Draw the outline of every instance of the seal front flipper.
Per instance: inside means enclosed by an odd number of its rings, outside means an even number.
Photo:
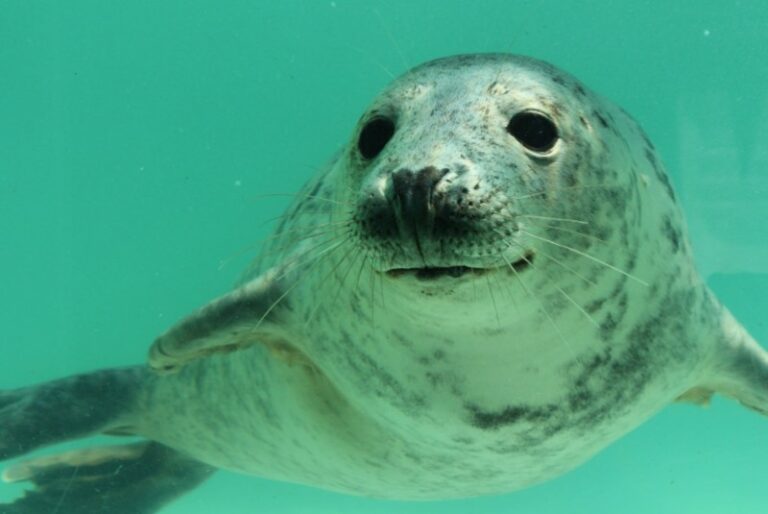
[[[41,514],[54,512],[58,514],[147,514],[155,512],[162,505],[197,485],[213,472],[212,468],[156,443],[144,442],[129,445],[83,450],[39,458],[12,466],[3,473],[3,480],[10,482],[29,481],[36,487],[11,504],[0,504],[0,514]],[[16,457],[44,446],[97,434],[128,435],[134,433],[138,407],[138,399],[148,373],[142,366],[86,373],[34,386],[0,392],[0,460]]]
[[[225,295],[214,300],[172,327],[167,332],[156,339],[150,349],[149,366],[158,371],[168,372],[176,370],[188,362],[216,352],[231,351],[260,341],[264,342],[273,339],[282,339],[279,319],[281,314],[285,309],[287,293],[291,291],[277,270],[271,270]]]
[[[10,504],[0,504],[1,514],[40,514],[44,513],[69,514],[149,514],[157,512],[162,506],[198,485],[214,472],[214,468],[189,458],[176,451],[154,442],[142,442],[126,445],[78,450],[21,463],[9,468],[3,475],[3,479],[8,482],[30,481],[35,487],[22,497]]]
[[[721,324],[721,339],[715,350],[706,378],[699,387],[694,388],[680,398],[698,403],[707,403],[708,397],[713,393],[718,393],[735,400],[747,407],[768,416],[768,352],[757,343],[726,309],[723,309]]]

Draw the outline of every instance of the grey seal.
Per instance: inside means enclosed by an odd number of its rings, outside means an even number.
[[[301,191],[239,286],[179,322],[153,343],[148,365],[100,371],[0,393],[0,457],[7,460],[44,446],[95,434],[134,435],[145,440],[125,445],[79,450],[14,464],[3,475],[9,481],[30,481],[34,488],[2,512],[153,512],[221,468],[354,494],[401,499],[441,499],[508,492],[556,477],[580,464],[673,401],[705,402],[718,392],[764,414],[768,411],[768,356],[720,303],[697,275],[675,192],[650,140],[628,114],[555,67],[526,57],[495,54],[458,56],[431,61],[406,73],[380,94],[362,116],[347,147]]]

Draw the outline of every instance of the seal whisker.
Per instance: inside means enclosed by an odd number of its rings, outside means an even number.
[[[574,248],[551,240],[540,236],[525,230],[520,230],[524,233],[533,238],[564,249],[591,260],[629,278],[638,283],[647,287],[649,284],[641,279],[617,267],[584,252]]]
[[[519,214],[519,217],[527,218],[532,219],[538,219],[550,221],[563,222],[573,223],[586,225],[589,224],[587,221],[580,220],[567,218],[553,217],[544,216],[540,215],[524,214]]]
[[[286,260],[283,265],[285,269],[284,273],[277,278],[282,278],[290,270],[290,266],[303,258],[309,253],[321,247],[332,243],[342,238],[349,238],[351,234],[351,229],[341,231],[333,230],[322,231],[300,239],[294,239],[294,247],[298,246],[298,243],[306,242],[314,238],[330,234],[330,236],[311,247],[302,249],[296,253],[291,253],[285,256]],[[246,269],[245,276],[249,276],[259,265],[265,257],[280,256],[292,247],[289,243],[281,244],[260,252],[258,259],[254,260]],[[241,255],[245,249],[238,251]],[[235,257],[229,257],[230,260]]]
[[[371,266],[370,271],[370,278],[369,282],[370,286],[370,294],[371,316],[371,326],[375,331],[376,325],[375,310],[375,306],[376,280],[377,274],[373,266]]]
[[[354,268],[357,261],[362,256],[360,252],[356,252],[353,254],[353,258],[349,265],[344,272],[339,282],[337,290],[332,301],[335,304],[341,291],[346,283],[346,281],[352,269]],[[336,266],[337,269],[348,257],[351,254],[357,249],[354,245],[350,245],[350,249],[343,257]]]
[[[260,223],[259,227],[263,228],[264,227],[269,224],[276,221],[290,217],[295,215],[291,210],[287,210],[289,211],[283,213],[283,214],[267,218]]]
[[[563,334],[556,322],[547,309],[543,301],[531,291],[522,279],[521,275],[515,268],[514,264],[502,253],[501,256],[520,283],[526,293],[538,303],[541,311],[550,322],[558,336],[571,355],[575,358],[575,353],[572,347]]]
[[[349,241],[349,238],[345,238],[337,242],[329,249],[324,249],[320,254],[312,256],[312,260],[302,263],[308,266],[298,272],[301,274],[305,273],[315,268],[317,264],[329,257],[333,252]],[[257,329],[271,312],[297,287],[303,282],[300,280],[295,280],[293,284],[284,291],[265,311],[256,323]],[[292,265],[297,260],[292,260],[287,263],[283,272],[274,279],[278,281],[283,279],[293,267]],[[299,261],[301,256],[297,256]],[[335,271],[332,268],[331,272]]]
[[[370,259],[370,251],[362,251],[362,257],[355,284],[355,291],[358,292],[360,291],[360,283],[364,269],[365,269],[369,259]],[[359,294],[354,295],[358,298],[362,296]]]
[[[594,326],[598,327],[599,325],[585,309],[575,300],[547,274],[544,274],[549,283],[557,289],[570,303],[576,307],[578,311],[582,313]],[[523,254],[521,259],[529,266],[533,269],[537,269],[531,260]],[[515,241],[505,241],[510,248],[513,244],[525,251],[525,247]]]
[[[335,231],[328,231],[333,234],[311,247],[303,249],[297,253],[287,256],[288,260],[285,264],[292,264],[298,261],[306,255],[316,249],[338,240],[338,238],[345,235],[345,232],[339,233]],[[275,256],[283,253],[289,248],[279,245],[268,250],[261,251],[260,258]],[[254,261],[247,270],[248,272],[252,271],[252,268],[257,265],[258,261]],[[305,238],[303,241],[307,241],[311,238]]]
[[[378,20],[381,28],[384,33],[389,40],[396,52],[400,58],[401,62],[405,69],[411,68],[410,64],[397,40],[389,29],[385,23],[383,18],[377,8],[373,7],[372,6],[371,10],[374,14]]]
[[[544,228],[566,233],[572,234],[585,237],[601,243],[607,243],[607,241],[595,235],[566,228],[561,227],[548,224],[542,224],[538,223],[534,220],[531,220],[532,223],[536,225],[537,228]]]
[[[488,288],[489,294],[492,302],[497,323],[498,326],[501,327],[499,312],[495,297],[491,283],[490,278],[486,276],[486,281]]]
[[[508,281],[503,280],[497,281],[495,285],[502,285],[502,291],[505,291],[510,303],[518,310],[518,308],[513,291],[512,284]],[[478,299],[477,288],[477,281],[473,281],[474,296],[476,301]]]
[[[552,261],[557,264],[564,269],[580,279],[590,284],[590,285],[597,286],[596,282],[584,276],[560,260],[543,251],[538,247],[535,254],[540,255]]]
[[[326,240],[308,249],[304,250],[293,256],[283,265],[284,271],[276,277],[277,280],[284,278],[289,272],[293,270],[296,264],[309,265],[321,258],[326,254],[334,251],[348,241],[348,238],[339,239],[335,237]],[[325,247],[316,254],[310,256],[309,254],[320,247]]]
[[[259,226],[263,227],[273,222],[287,218],[289,218],[297,214],[290,209],[287,210],[287,211],[280,215],[275,216],[267,218],[260,223]],[[342,204],[346,207],[350,207],[350,212],[354,208],[354,204],[348,203],[350,204]]]
[[[397,76],[393,73],[384,65],[379,61],[371,56],[369,52],[366,52],[356,47],[349,44],[342,45],[360,54],[367,58],[382,71],[391,79],[397,78],[395,77]]]
[[[354,205],[350,202],[343,202],[322,196],[297,192],[299,193],[265,193],[256,195],[250,198],[254,201],[266,198],[291,197],[292,198],[300,197],[302,198],[323,201],[329,203],[350,207]]]
[[[354,251],[356,249],[354,245],[350,245],[349,249],[342,256],[321,279],[320,282],[322,283],[331,278],[339,268],[349,257]],[[333,301],[329,303],[332,305],[335,303],[352,266],[349,266],[343,276],[339,283]],[[323,302],[318,300],[310,313],[305,320],[305,324],[310,323],[319,309]],[[341,243],[348,241],[346,240]]]
[[[360,268],[358,272],[355,284],[355,290],[359,290],[360,285],[360,281],[362,274],[363,269],[364,269],[367,262],[370,257],[370,251],[365,251],[361,253],[363,257],[361,261]]]
[[[262,239],[262,243],[277,239],[287,234],[295,233],[302,234],[306,234],[308,227],[310,231],[314,231],[315,229],[326,228],[341,226],[349,226],[353,224],[353,220],[347,220],[343,221],[338,221],[308,226],[301,226],[288,229],[283,229]],[[316,232],[309,232],[310,236]]]
[[[242,256],[246,253],[261,247],[266,243],[277,240],[286,233],[297,232],[305,237],[297,237],[286,239],[282,244],[267,250],[262,250],[261,255],[266,256],[273,255],[282,251],[292,246],[292,243],[296,243],[313,237],[325,235],[334,232],[331,228],[349,226],[353,223],[349,221],[347,222],[337,222],[317,225],[316,228],[327,228],[329,230],[317,231],[307,234],[306,227],[296,228],[273,234],[257,241],[243,246],[225,258],[220,261],[219,269],[223,269],[233,260]]]
[[[281,252],[289,248],[295,247],[298,244],[315,238],[332,234],[344,234],[349,233],[349,230],[339,230],[339,228],[349,228],[352,224],[344,222],[337,224],[329,224],[325,226],[318,226],[318,230],[311,232],[298,232],[282,240],[278,237],[273,239],[277,239],[276,243],[279,243],[264,251],[264,255],[270,255]]]
[[[511,199],[516,200],[532,198],[548,195],[556,194],[560,192],[565,192],[580,191],[586,189],[611,189],[613,188],[620,189],[621,185],[593,184],[591,185],[579,185],[562,187],[554,190],[549,190],[545,189],[524,195],[512,196]]]
[[[380,292],[380,296],[382,307],[384,310],[388,310],[387,303],[385,297],[384,290],[385,292],[384,275],[380,273],[376,275],[378,275],[378,279]]]

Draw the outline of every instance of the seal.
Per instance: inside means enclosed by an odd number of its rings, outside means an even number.
[[[525,57],[493,54],[447,57],[417,67],[395,81],[365,110],[346,148],[300,192],[256,262],[236,288],[182,320],[152,344],[148,366],[100,371],[0,394],[0,457],[8,459],[47,445],[99,433],[142,436],[146,442],[70,452],[16,464],[5,471],[6,481],[29,481],[37,487],[3,512],[94,512],[105,504],[112,513],[152,512],[222,468],[354,494],[403,499],[440,499],[507,492],[553,478],[580,464],[667,405],[678,400],[705,403],[716,391],[764,414],[768,411],[768,356],[713,295],[697,275],[676,196],[652,143],[629,115],[554,66]]]

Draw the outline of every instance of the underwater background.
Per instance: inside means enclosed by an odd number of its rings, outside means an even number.
[[[231,287],[290,198],[263,194],[291,194],[346,141],[365,106],[394,76],[425,60],[456,53],[513,52],[545,59],[568,71],[630,112],[645,128],[665,161],[686,213],[700,271],[721,299],[762,344],[768,344],[768,44],[768,4],[765,0],[719,1],[460,1],[456,0],[320,1],[0,1],[0,388],[12,388],[93,369],[144,362],[150,342],[176,319]],[[222,472],[162,513],[284,514],[579,513],[766,513],[768,503],[768,419],[718,397],[709,408],[675,404],[568,475],[533,488],[501,496],[433,503],[375,501]],[[0,484],[0,501],[20,494],[21,487]]]

